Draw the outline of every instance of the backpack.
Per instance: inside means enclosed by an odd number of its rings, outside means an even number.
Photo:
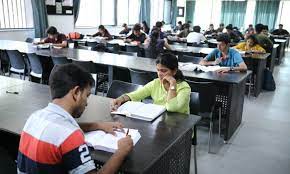
[[[70,32],[67,36],[68,39],[82,39],[84,36],[81,34],[77,32]]]
[[[263,89],[269,91],[275,91],[276,87],[276,85],[274,79],[274,78],[271,71],[267,69],[265,69],[264,72],[264,76]]]

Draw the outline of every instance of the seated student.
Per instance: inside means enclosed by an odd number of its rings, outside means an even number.
[[[112,110],[116,110],[119,106],[127,101],[139,101],[147,97],[151,96],[154,104],[162,105],[166,107],[167,111],[174,112],[189,114],[189,106],[191,87],[184,81],[184,77],[182,73],[178,68],[178,62],[177,58],[172,54],[166,53],[158,56],[156,63],[158,78],[148,83],[141,88],[135,91],[121,96],[113,100],[111,104]]]
[[[186,38],[190,32],[190,31],[189,27],[190,29],[190,25],[186,23],[184,25],[183,23],[182,31],[176,36],[179,38]]]
[[[238,43],[240,41],[240,37],[233,31],[233,28],[231,24],[230,23],[227,27],[226,25],[227,34],[229,35],[230,39],[231,42]]]
[[[180,21],[178,21],[178,25],[176,26],[174,30],[177,31],[181,31],[182,29],[182,22]]]
[[[246,34],[254,30],[254,28],[252,24],[249,24],[248,28],[245,30],[245,34]]]
[[[248,28],[247,31],[244,36],[244,39],[246,39],[251,35],[255,34],[255,29],[253,28]]]
[[[53,46],[62,47],[62,48],[67,47],[67,39],[65,35],[61,33],[60,34],[54,26],[50,26],[46,31],[46,32],[48,36],[48,37],[39,42],[34,42],[34,44],[41,44],[48,43],[52,43]]]
[[[265,36],[270,37],[268,25],[264,25],[262,32]]]
[[[216,30],[214,30],[214,25],[212,24],[210,24],[209,27],[204,34],[205,35],[216,35],[217,31],[216,33]]]
[[[166,35],[162,30],[163,23],[158,21],[158,23],[157,21],[154,27],[153,26],[151,33],[153,30],[157,30],[159,33],[159,38],[162,39],[166,38]]]
[[[220,23],[219,28],[216,30],[218,34],[221,33],[225,32],[224,31],[224,23]]]
[[[142,31],[148,35],[150,31],[150,29],[147,24],[146,21],[142,21],[142,25],[141,28],[142,26]]]
[[[197,46],[201,44],[200,43],[206,40],[206,39],[204,35],[200,33],[201,27],[199,26],[194,26],[193,28],[193,32],[190,32],[187,37],[187,39],[186,37],[187,43],[196,43]]]
[[[273,43],[267,36],[263,34],[264,25],[262,24],[256,24],[255,28],[256,32],[255,38],[256,37],[259,44],[261,46],[267,51],[265,52],[271,53],[273,47]]]
[[[246,42],[239,43],[239,44],[234,47],[235,48],[241,51],[250,51],[256,53],[266,53],[265,49],[264,49],[259,45],[257,40],[255,36],[254,35],[250,35],[246,40]]]
[[[128,136],[118,141],[118,149],[104,165],[99,171],[96,171],[96,166],[89,153],[88,145],[86,145],[83,132],[98,130],[102,130],[106,132],[114,134],[114,129],[122,129],[123,125],[119,122],[105,122],[83,123],[77,123],[75,119],[81,116],[87,104],[87,99],[90,95],[91,89],[94,85],[94,80],[90,74],[75,64],[68,64],[58,66],[53,70],[49,80],[50,92],[53,101],[46,107],[33,113],[26,122],[21,134],[18,157],[17,161],[18,173],[88,173],[92,174],[103,173],[115,173],[133,147],[132,139]]]
[[[228,35],[229,34],[221,34],[217,36],[217,42],[218,40],[217,48],[215,49],[202,60],[201,60],[199,64],[202,65],[217,65],[229,67],[229,68],[218,71],[220,72],[239,71],[246,71],[247,67],[238,51],[232,48],[230,48],[230,39]]]
[[[99,25],[98,30],[99,31],[91,36],[95,37],[98,36],[102,37],[107,40],[108,40],[112,39],[112,37],[110,33],[108,31],[103,25]]]
[[[289,32],[287,30],[283,29],[283,24],[279,24],[279,28],[273,31],[271,34],[275,35],[284,36],[288,36],[289,34]]]
[[[152,55],[151,57],[156,59],[159,54],[164,52],[164,46],[167,50],[171,50],[171,48],[168,43],[167,40],[168,39],[159,39],[159,32],[157,30],[153,30],[151,33],[150,38],[147,38],[144,43],[145,50],[146,49],[148,49]]]
[[[233,27],[233,31],[235,35],[236,34],[239,38],[240,40],[244,40],[244,35],[239,31],[238,27]]]
[[[146,35],[145,34],[141,32],[141,28],[140,24],[135,24],[133,28],[133,30],[132,34],[128,36],[125,40],[125,42],[131,42],[133,41],[139,43],[137,44],[144,43],[145,39],[146,39]]]
[[[122,31],[121,30],[119,34],[123,34],[127,35],[131,30],[131,27],[130,29],[126,23],[125,22],[122,26],[124,29]]]

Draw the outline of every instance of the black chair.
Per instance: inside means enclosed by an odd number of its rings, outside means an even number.
[[[218,108],[219,113],[218,114],[218,128],[219,138],[221,135],[221,108],[216,105],[216,99],[217,89],[214,83],[212,82],[199,82],[188,80],[186,80],[189,84],[191,88],[191,91],[196,93],[191,93],[190,108],[190,113],[198,115],[202,117],[201,125],[203,126],[205,124],[209,129],[208,150],[209,153],[211,153],[211,148],[213,132],[215,118],[214,117],[215,108]]]
[[[21,79],[22,79],[21,75],[23,75],[23,79],[25,80],[25,73],[27,72],[27,68],[25,63],[23,55],[17,50],[6,50],[7,53],[9,58],[10,64],[9,75],[10,77],[11,73],[15,73],[19,74],[20,78]]]
[[[85,70],[92,74],[96,75],[96,79],[95,88],[94,94],[97,94],[99,88],[102,84],[102,92],[104,93],[107,88],[106,86],[108,81],[108,70],[107,66],[103,65],[96,64],[91,61],[82,61],[75,60],[71,61],[75,64],[76,64],[81,67]]]
[[[198,64],[202,59],[202,57],[198,57],[185,55],[181,55],[183,56],[179,56],[178,59],[179,62],[191,62],[195,64]]]
[[[132,83],[141,85],[145,85],[149,82],[153,80],[156,76],[156,73],[144,71],[136,70],[128,68],[130,72],[131,80]]]
[[[6,149],[5,149],[1,147],[0,148],[0,169],[1,173],[10,174],[16,174],[17,172],[17,166],[15,162],[13,160],[9,155]]]
[[[126,52],[133,52],[138,53],[140,50],[139,46],[133,45],[126,45]]]
[[[40,79],[40,83],[42,83],[42,78],[43,68],[41,62],[39,58],[39,56],[34,53],[28,53],[27,56],[29,60],[30,66],[30,76],[35,77]],[[30,79],[31,81],[31,78]]]
[[[112,98],[117,98],[122,95],[126,93],[128,93],[136,90],[141,87],[143,86],[141,85],[139,85],[126,82],[115,80],[114,80],[110,86],[107,94],[107,97]]]
[[[25,42],[29,43],[33,43],[34,41],[34,39],[32,38],[28,38],[30,37],[26,38]]]
[[[54,65],[60,65],[70,63],[72,62],[68,59],[66,58],[68,57],[51,57]]]
[[[115,44],[107,43],[106,48],[107,46],[108,52],[116,54],[118,54],[120,50],[120,45],[119,44]]]

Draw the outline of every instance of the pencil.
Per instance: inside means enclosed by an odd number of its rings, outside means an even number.
[[[128,136],[129,132],[129,127],[126,133],[126,136]]]

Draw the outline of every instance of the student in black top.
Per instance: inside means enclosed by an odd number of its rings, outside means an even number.
[[[223,32],[224,28],[224,23],[222,23],[218,26],[220,27],[217,29],[218,34]]]
[[[112,38],[112,37],[106,28],[102,25],[100,25],[98,29],[98,32],[91,36],[95,37],[98,36],[102,37],[107,40],[113,39]]]
[[[226,28],[228,36],[229,35],[231,42],[238,43],[240,41],[240,37],[235,33],[234,34],[233,28],[231,24],[229,24]]]
[[[288,36],[289,34],[289,32],[287,30],[283,29],[283,24],[279,24],[279,29],[274,30],[272,33],[274,35],[284,36]]]
[[[124,29],[118,34],[123,34],[127,35],[131,30],[131,27],[130,29],[126,23],[125,22],[122,26]]]
[[[203,34],[206,35],[216,35],[216,30],[214,30],[214,25],[212,24],[210,24],[208,30]]]
[[[162,39],[166,38],[166,34],[165,33],[161,31],[161,29],[163,25],[163,23],[159,21],[157,22],[156,23],[151,32],[154,30],[160,31],[159,32],[159,38]]]
[[[149,34],[150,29],[147,24],[146,21],[142,21],[142,31],[147,34]]]
[[[132,34],[128,36],[125,40],[125,42],[130,42],[134,41],[138,43],[136,44],[144,43],[145,39],[146,39],[146,35],[145,34],[141,32],[141,28],[140,24],[135,24],[133,28],[133,30]]]
[[[177,30],[181,31],[182,29],[182,22],[180,21],[178,21],[178,24],[175,28],[175,30]]]

